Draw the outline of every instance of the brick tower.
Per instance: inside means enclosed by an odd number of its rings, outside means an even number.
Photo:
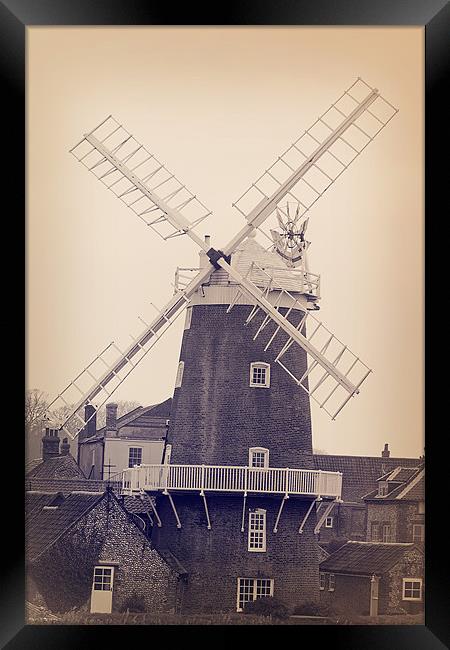
[[[227,313],[236,288],[223,270],[217,270],[193,298],[188,308],[182,341],[165,462],[178,467],[170,485],[200,481],[200,490],[169,489],[157,495],[155,506],[162,526],[154,527],[152,539],[157,549],[171,552],[189,573],[183,607],[185,612],[241,610],[246,601],[265,595],[273,595],[291,604],[317,599],[319,592],[318,552],[314,529],[317,523],[312,503],[317,494],[295,494],[295,481],[306,481],[313,476],[311,420],[309,398],[274,361],[274,351],[264,352],[264,346],[274,330],[268,327],[264,337],[253,338],[265,314],[256,314],[248,325],[243,325],[252,308],[242,299]],[[266,251],[250,237],[234,254],[231,262],[244,276],[255,259],[260,265],[280,267],[280,258]],[[290,353],[300,375],[306,368],[306,355],[298,348]],[[290,271],[286,268],[284,283],[292,290]],[[301,311],[289,314],[290,320],[298,322]],[[298,294],[297,298],[305,304],[311,296]],[[288,473],[290,486],[284,482]],[[299,529],[306,518],[301,534]]]

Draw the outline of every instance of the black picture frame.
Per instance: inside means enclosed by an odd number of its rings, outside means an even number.
[[[0,647],[15,648],[71,648],[90,647],[97,643],[155,643],[155,632],[164,640],[169,630],[165,627],[149,632],[144,626],[108,627],[24,626],[24,484],[21,465],[24,454],[24,439],[22,432],[24,358],[21,354],[25,323],[21,263],[24,257],[26,195],[24,179],[25,159],[25,34],[27,26],[44,25],[317,25],[416,25],[425,27],[425,86],[426,108],[425,130],[426,242],[426,365],[427,445],[426,608],[426,626],[313,626],[264,628],[265,633],[294,632],[294,641],[306,647],[310,644],[361,650],[416,648],[432,650],[447,647],[450,639],[448,586],[445,574],[447,565],[445,524],[447,457],[443,450],[446,428],[438,426],[438,417],[446,400],[433,378],[441,360],[445,322],[441,333],[432,312],[437,306],[443,309],[436,265],[438,259],[446,259],[441,226],[445,219],[446,166],[438,160],[445,136],[449,59],[450,7],[445,0],[361,0],[271,1],[224,3],[213,8],[187,3],[181,7],[142,0],[0,0],[2,105],[4,116],[2,121],[3,159],[6,164],[3,189],[3,206],[10,199],[3,212],[3,247],[4,339],[3,368],[7,381],[4,401],[2,518],[3,560],[0,564],[2,576],[0,594]],[[182,628],[184,642],[198,641],[200,632],[197,628]],[[257,634],[254,629],[239,627],[239,637],[250,633]],[[234,630],[222,629],[224,642]]]

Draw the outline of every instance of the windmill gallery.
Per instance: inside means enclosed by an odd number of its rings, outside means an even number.
[[[160,463],[148,465],[138,461],[121,474],[120,495],[148,499],[152,522],[151,547],[156,553],[183,568],[183,593],[176,607],[183,612],[243,611],[247,602],[270,595],[292,605],[319,600],[319,557],[317,535],[342,497],[342,473],[315,469],[312,450],[311,401],[334,419],[359,392],[371,369],[316,317],[320,295],[320,276],[310,271],[307,260],[307,228],[312,206],[398,112],[378,91],[359,78],[232,204],[245,219],[242,229],[221,249],[212,248],[210,239],[197,234],[198,225],[211,214],[207,207],[112,116],[88,133],[70,152],[151,229],[165,240],[186,235],[200,248],[199,269],[178,269],[174,295],[126,350],[111,344],[56,397],[48,412],[60,405],[72,408],[64,420],[47,426],[73,438],[74,425],[86,434],[98,411],[182,313],[186,316],[168,429]],[[102,570],[102,591],[112,591],[111,582],[115,564],[104,557],[96,575]],[[105,566],[111,579],[103,581]]]

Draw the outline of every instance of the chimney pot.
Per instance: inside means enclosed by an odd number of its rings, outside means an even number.
[[[389,458],[390,456],[390,452],[388,447],[388,443],[386,443],[385,442],[384,449],[381,454],[382,458]]]
[[[67,438],[64,438],[62,441],[60,449],[60,455],[65,456],[65,455],[69,455],[70,451],[70,445]]]
[[[117,432],[117,415],[118,405],[115,403],[107,403],[106,406],[106,432]]]
[[[45,434],[42,438],[42,460],[45,461],[51,458],[59,456],[59,448],[60,440],[58,436],[58,430],[51,428],[45,428]]]

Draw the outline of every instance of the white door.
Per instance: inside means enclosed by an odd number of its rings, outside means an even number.
[[[91,613],[111,613],[112,609],[113,581],[114,575],[114,567],[102,566],[96,566],[94,572],[91,599]]]

